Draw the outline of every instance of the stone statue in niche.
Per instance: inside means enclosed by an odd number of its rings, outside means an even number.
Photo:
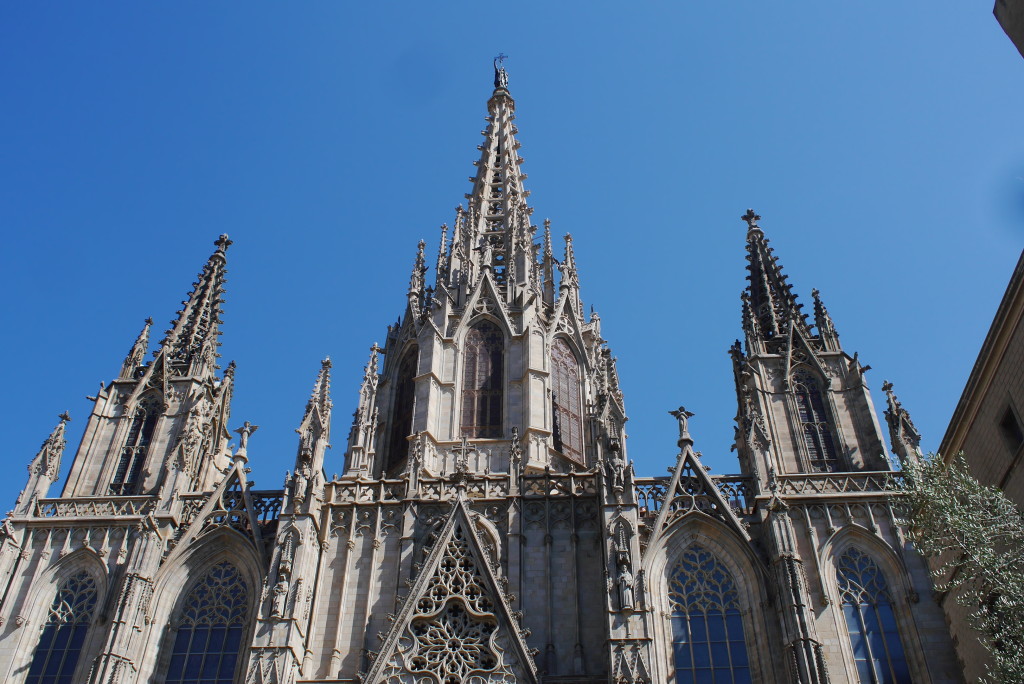
[[[624,611],[633,611],[635,606],[634,593],[634,578],[631,571],[629,554],[626,552],[619,552],[616,559],[617,569],[617,577],[616,582],[618,590],[620,610]]]
[[[301,503],[305,498],[309,477],[312,473],[308,463],[303,462],[300,468],[296,471],[294,479],[293,498],[296,503]]]
[[[609,456],[606,467],[609,484],[610,488],[613,493],[620,494],[624,489],[624,476],[626,463],[621,453],[621,445],[618,439],[611,439],[609,442]]]
[[[282,577],[277,583],[273,590],[271,616],[275,618],[283,618],[285,614],[288,594],[289,592],[289,585],[286,579]]]

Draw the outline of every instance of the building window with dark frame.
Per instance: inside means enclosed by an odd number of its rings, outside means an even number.
[[[415,379],[418,368],[418,346],[413,346],[407,350],[401,358],[394,379],[395,387],[389,434],[388,451],[384,474],[389,476],[404,461],[408,454],[408,437],[411,433],[415,400]]]
[[[110,488],[110,494],[127,496],[137,494],[141,484],[140,479],[157,422],[162,412],[162,401],[156,393],[150,393],[141,400],[135,410],[126,441],[122,449]]]
[[[731,684],[748,684],[752,682],[738,592],[733,578],[726,567],[709,551],[699,546],[692,546],[684,551],[669,580],[668,594],[672,607],[671,613],[673,661],[676,684],[701,684],[705,682],[727,682]]]
[[[794,374],[793,388],[803,440],[807,450],[808,468],[814,472],[833,472],[841,470],[839,455],[836,448],[831,425],[819,382],[809,371],[801,370]]]
[[[464,365],[463,376],[461,434],[468,438],[502,438],[502,420],[504,357],[504,336],[500,328],[492,322],[486,320],[475,324],[465,337],[463,360]]]
[[[1021,426],[1013,407],[1008,405],[1005,410],[999,423],[999,430],[1010,452],[1015,455],[1024,442],[1024,431]]]
[[[856,547],[850,547],[837,560],[837,579],[842,608],[860,684],[910,684],[911,678],[897,627],[891,597],[883,574],[871,558]]]
[[[555,449],[574,462],[584,466],[582,414],[579,365],[568,343],[563,338],[555,338],[551,350],[551,376],[553,427],[553,444]]]
[[[25,680],[25,684],[75,684],[74,675],[94,613],[97,601],[97,589],[95,579],[86,572],[80,572],[63,581],[49,610]]]
[[[248,651],[245,640],[250,609],[249,589],[236,567],[226,560],[210,567],[191,588],[182,604],[177,617],[170,626],[173,631],[170,659],[164,684],[233,684],[238,666],[243,654]]]

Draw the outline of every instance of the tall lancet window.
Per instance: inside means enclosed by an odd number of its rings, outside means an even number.
[[[159,396],[154,393],[146,396],[136,407],[126,441],[122,449],[110,488],[112,495],[132,495],[138,493],[139,482],[150,444],[152,440],[156,423],[162,412],[162,403]]]
[[[412,428],[415,393],[415,379],[418,362],[418,347],[413,346],[402,356],[396,373],[393,404],[389,434],[388,455],[385,466],[385,475],[390,474],[407,457],[409,446],[408,438]]]
[[[811,373],[805,370],[799,370],[794,375],[793,387],[804,441],[807,450],[809,470],[816,472],[832,472],[840,470],[840,463],[819,382]]]
[[[211,567],[193,586],[184,601],[177,620],[172,624],[173,634],[172,649],[165,684],[233,684],[243,649],[243,640],[249,616],[249,589],[235,566],[225,561]]]
[[[837,577],[842,607],[861,684],[910,684],[911,679],[897,628],[891,600],[886,581],[880,570],[871,558],[857,548],[851,547],[838,558]]]
[[[74,675],[97,602],[97,589],[95,581],[88,573],[80,572],[61,583],[45,621],[25,682],[29,684],[74,684]]]
[[[699,546],[691,546],[683,554],[670,579],[668,596],[672,606],[671,618],[674,666],[677,684],[692,684],[708,682],[727,682],[731,684],[750,684],[751,678],[738,593],[731,574],[712,553]]]
[[[565,340],[557,337],[552,345],[551,358],[551,370],[554,448],[573,461],[582,465],[584,461],[583,450],[583,430],[582,426],[579,365],[574,354]]]
[[[503,374],[504,362],[504,336],[499,327],[490,321],[483,321],[470,328],[465,340],[461,428],[463,436],[470,438],[500,438],[502,433]]]

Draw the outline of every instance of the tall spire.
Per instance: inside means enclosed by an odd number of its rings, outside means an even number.
[[[364,375],[359,392],[359,403],[353,415],[353,421],[349,435],[345,469],[346,475],[363,472],[369,467],[378,424],[377,389],[380,378],[379,371],[379,353],[383,351],[375,342],[370,350],[370,357],[364,369]]]
[[[831,317],[820,297],[820,292],[816,289],[812,289],[811,293],[814,301],[814,311],[815,325],[818,334],[824,345],[826,351],[836,351],[840,348],[839,344],[838,333]]]
[[[59,415],[59,421],[50,434],[42,444],[38,453],[29,466],[30,472],[45,476],[52,482],[58,478],[61,464],[61,460],[66,443],[65,435],[66,425],[71,419],[69,413],[66,411]]]
[[[215,243],[217,249],[211,256],[200,273],[189,295],[167,335],[161,344],[168,363],[186,365],[190,374],[196,374],[203,368],[214,369],[217,354],[221,308],[226,280],[226,250],[233,242],[223,233]]]
[[[307,403],[300,429],[308,423],[314,413],[318,416],[325,425],[329,419],[330,412],[333,406],[330,396],[330,371],[332,367],[332,363],[329,357],[323,360],[310,397]]]
[[[59,417],[59,422],[42,444],[39,451],[28,466],[29,474],[27,485],[19,496],[15,506],[15,511],[20,514],[28,513],[35,501],[46,496],[50,487],[59,477],[62,456],[66,445],[65,431],[67,422],[71,420],[69,413],[65,411]]]
[[[120,379],[124,380],[131,379],[134,375],[139,366],[143,365],[144,359],[149,345],[150,329],[153,322],[153,318],[147,318],[143,328],[134,343],[123,363]]]
[[[477,168],[476,174],[470,178],[474,188],[465,196],[469,201],[466,210],[458,209],[448,260],[448,273],[438,273],[439,283],[444,277],[450,285],[464,284],[472,288],[485,272],[490,272],[496,285],[506,293],[509,301],[532,285],[529,281],[534,275],[533,229],[529,218],[532,213],[525,200],[529,194],[522,185],[527,176],[519,170],[523,160],[518,153],[521,144],[516,140],[515,103],[508,90],[508,74],[496,58],[495,63],[495,88],[488,102],[487,128],[482,133],[485,139],[478,147],[481,156],[474,164]]]
[[[542,258],[543,298],[545,302],[549,304],[554,304],[554,268],[555,260],[553,251],[550,219],[544,219],[544,238]]]
[[[410,279],[410,286],[407,294],[411,311],[414,318],[418,316],[421,312],[424,297],[425,287],[425,274],[427,270],[425,258],[425,241],[419,240],[417,254],[412,271]]]
[[[746,332],[751,335],[755,326],[766,341],[772,339],[786,332],[791,320],[806,336],[810,335],[805,319],[805,315],[800,313],[802,305],[798,303],[776,257],[757,221],[762,218],[749,208],[742,218],[747,224],[748,295],[745,307],[749,306],[749,318],[745,312],[744,323]]]
[[[884,412],[884,416],[889,428],[891,448],[900,462],[901,469],[905,469],[909,461],[919,461],[922,457],[920,446],[921,436],[914,425],[907,410],[903,407],[893,391],[893,384],[885,380],[881,389],[886,393],[887,401],[887,407]]]
[[[325,450],[329,445],[332,402],[330,396],[330,371],[332,364],[328,357],[322,361],[310,398],[307,403],[303,419],[296,431],[300,436],[298,452],[296,457],[294,477],[291,481],[291,500],[295,511],[302,503],[318,497],[309,495],[318,493],[323,484],[323,467]]]

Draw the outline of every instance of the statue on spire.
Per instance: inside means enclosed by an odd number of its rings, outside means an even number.
[[[504,68],[503,63],[507,56],[503,53],[499,53],[499,55],[495,57],[493,62],[495,74],[494,79],[494,85],[495,89],[508,89],[508,75]]]

